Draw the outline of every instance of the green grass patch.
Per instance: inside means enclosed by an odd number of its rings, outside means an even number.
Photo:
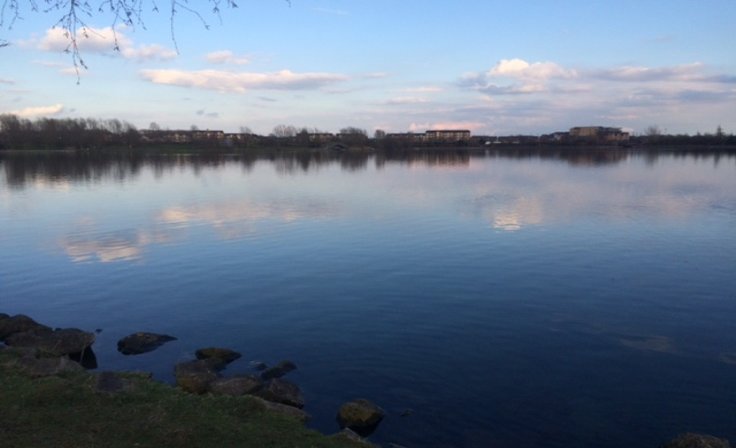
[[[188,394],[170,386],[135,376],[130,377],[131,387],[124,392],[112,394],[96,391],[96,376],[85,372],[33,379],[25,376],[16,368],[13,355],[0,351],[0,447],[28,448],[45,447],[65,448],[120,447],[239,447],[320,447],[329,448],[366,446],[342,438],[330,437],[306,428],[296,420],[266,411],[261,403],[249,397],[236,397]]]

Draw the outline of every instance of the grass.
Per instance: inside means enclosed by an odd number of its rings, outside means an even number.
[[[366,446],[335,435],[330,437],[306,428],[296,420],[266,411],[261,403],[251,398],[188,394],[170,386],[135,376],[129,376],[132,386],[127,392],[112,394],[95,391],[96,377],[86,372],[32,379],[25,376],[14,366],[14,355],[0,351],[0,447],[26,448],[49,447],[61,448],[134,447],[198,447],[238,448],[261,447],[317,448],[360,447]]]

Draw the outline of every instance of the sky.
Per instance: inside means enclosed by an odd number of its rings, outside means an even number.
[[[727,134],[736,132],[736,0],[623,0],[615,2],[594,0],[497,1],[493,0],[291,0],[237,0],[238,9],[223,8],[220,16],[212,15],[209,1],[193,0],[188,5],[200,12],[208,27],[196,15],[180,9],[171,24],[168,0],[157,0],[160,11],[153,11],[151,1],[144,0],[143,25],[114,25],[112,16],[96,12],[85,20],[89,32],[79,38],[80,52],[87,68],[76,72],[64,31],[54,27],[63,11],[34,12],[22,1],[20,19],[12,21],[12,12],[5,10],[0,38],[11,44],[0,49],[0,112],[26,117],[119,118],[145,130],[153,122],[165,129],[219,129],[235,133],[243,127],[265,135],[282,123],[331,133],[348,126],[391,132],[422,132],[429,129],[470,129],[474,135],[542,134],[587,125],[616,126],[637,134],[654,125],[666,133],[714,133],[719,124]]]

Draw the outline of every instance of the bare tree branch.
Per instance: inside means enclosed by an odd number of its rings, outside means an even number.
[[[144,17],[150,6],[150,12],[155,13],[159,11],[156,0],[99,0],[95,2],[91,0],[0,0],[0,29],[11,30],[16,21],[22,19],[24,11],[49,13],[60,12],[60,16],[52,27],[61,29],[69,40],[69,44],[64,51],[70,54],[79,80],[80,69],[87,69],[79,48],[79,38],[87,38],[93,31],[86,21],[102,14],[110,13],[112,17],[111,27],[114,37],[113,50],[120,51],[116,30],[119,25],[145,28]],[[189,5],[189,0],[165,0],[170,2],[170,28],[171,38],[177,52],[179,52],[175,29],[175,17],[181,11],[194,15],[206,30],[210,26],[198,8]],[[235,0],[206,0],[213,13],[222,24],[222,8],[239,8]],[[10,45],[9,41],[0,38],[0,48]],[[292,0],[285,0],[290,7]]]

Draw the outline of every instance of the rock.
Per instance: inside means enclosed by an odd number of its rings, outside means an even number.
[[[263,371],[261,374],[261,378],[265,380],[271,380],[269,379],[279,378],[292,371],[297,369],[297,366],[293,362],[286,360],[280,362],[276,365]]]
[[[311,419],[311,415],[301,409],[295,407],[269,401],[256,396],[250,397],[259,401],[264,406],[267,411],[274,412],[293,418],[303,423],[307,422]]]
[[[178,339],[172,336],[145,332],[138,332],[127,336],[118,341],[117,345],[118,351],[125,355],[133,355],[140,354],[152,351],[167,342]]]
[[[661,446],[661,448],[730,448],[731,446],[728,440],[718,438],[709,435],[690,433],[684,433],[669,442]]]
[[[260,390],[254,395],[256,395],[268,401],[284,404],[302,409],[305,403],[304,398],[298,386],[288,381],[276,378],[270,381]]]
[[[52,330],[46,327],[38,327],[29,331],[13,333],[4,340],[7,345],[21,347],[30,347],[38,349],[42,353],[52,356],[59,356],[77,354],[81,354],[92,345],[95,340],[95,334],[72,328]]]
[[[206,360],[197,360],[180,363],[175,366],[175,371],[176,385],[188,392],[198,394],[202,394],[208,391],[210,384],[219,378],[217,372],[212,368],[212,364]]]
[[[259,361],[252,361],[251,360],[250,365],[254,370],[259,371],[265,370],[268,366],[263,362]]]
[[[85,370],[81,365],[65,357],[47,358],[38,358],[30,356],[25,356],[18,361],[18,366],[23,373],[31,377],[41,377],[57,375],[64,373],[77,372],[81,372]]]
[[[5,341],[7,337],[16,333],[20,333],[40,329],[51,330],[51,328],[38,323],[29,317],[21,314],[11,317],[6,314],[2,314],[0,317],[0,341]]]
[[[135,389],[136,385],[141,382],[151,380],[152,378],[152,373],[139,371],[129,371],[121,372],[105,371],[96,374],[95,390],[98,392],[114,394],[114,393],[127,392]]]
[[[340,408],[338,412],[337,419],[339,424],[342,428],[346,427],[352,429],[362,436],[366,436],[373,432],[385,415],[385,411],[368,400],[362,399],[357,399],[352,401],[344,403]]]
[[[359,434],[349,428],[345,428],[338,433],[331,436],[331,438],[341,440],[346,440],[352,442],[352,444],[358,443],[359,445],[372,448],[380,448],[380,446],[373,444],[362,438]]]
[[[246,376],[244,377],[224,378],[216,380],[210,384],[209,391],[216,394],[236,396],[251,394],[255,392],[262,387],[262,383],[260,379],[254,376]]]
[[[211,347],[209,348],[200,349],[195,352],[196,358],[202,360],[211,359],[221,361],[223,366],[232,362],[237,359],[239,359],[242,355],[235,351],[225,348],[219,348]]]

